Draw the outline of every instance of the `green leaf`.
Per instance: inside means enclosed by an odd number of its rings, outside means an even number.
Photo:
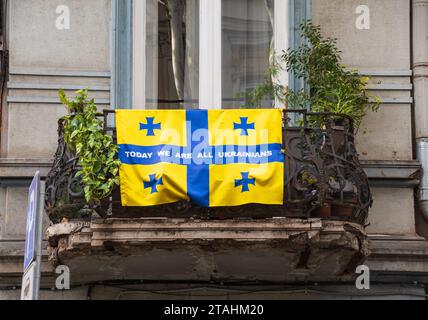
[[[112,137],[106,134],[103,130],[103,123],[96,117],[97,109],[93,99],[88,100],[88,89],[76,91],[76,97],[70,102],[62,89],[59,93],[60,99],[67,107],[72,115],[63,117],[64,131],[65,129],[64,138],[67,143],[70,150],[75,150],[79,164],[83,169],[77,173],[75,177],[81,177],[84,188],[85,197],[87,202],[99,203],[99,200],[110,195],[114,187],[119,184],[119,166],[122,164],[118,160],[118,146],[113,144]]]

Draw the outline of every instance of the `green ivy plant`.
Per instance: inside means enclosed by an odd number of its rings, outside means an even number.
[[[76,96],[73,100],[69,100],[63,90],[58,91],[61,102],[66,106],[69,114],[62,118],[65,131],[64,138],[70,151],[75,153],[78,158],[78,163],[81,167],[76,176],[82,179],[86,201],[92,205],[98,206],[101,200],[109,196],[112,192],[115,186],[119,185],[119,168],[121,163],[118,159],[118,146],[113,143],[112,137],[104,132],[103,127],[103,123],[97,116],[97,108],[93,99],[88,99],[88,89],[76,91]]]
[[[369,78],[361,76],[357,70],[348,70],[341,62],[340,52],[337,46],[337,40],[330,38],[322,38],[321,27],[313,25],[311,21],[305,21],[300,26],[304,43],[297,49],[291,49],[281,55],[278,59],[271,58],[272,62],[267,74],[265,83],[253,90],[249,95],[250,104],[257,104],[266,97],[277,98],[291,109],[300,109],[310,105],[311,112],[323,112],[344,114],[349,116],[354,120],[357,129],[368,110],[378,111],[380,99],[367,93],[367,87]],[[304,80],[310,89],[309,92],[302,90],[295,92],[284,87],[275,81],[280,71],[285,70],[293,72],[296,77]],[[275,57],[274,52],[271,56]]]

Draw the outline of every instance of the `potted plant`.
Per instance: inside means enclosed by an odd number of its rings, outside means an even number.
[[[61,119],[64,129],[64,140],[70,153],[76,156],[77,161],[76,172],[73,178],[77,181],[81,181],[84,196],[89,207],[95,210],[100,207],[102,201],[109,197],[115,187],[119,185],[119,172],[120,162],[118,159],[118,146],[113,143],[113,138],[104,132],[103,127],[103,122],[98,118],[97,109],[93,99],[88,99],[88,89],[76,91],[76,97],[72,100],[68,99],[63,90],[60,90],[59,95],[61,101],[70,113]]]
[[[363,118],[370,110],[377,111],[380,104],[380,99],[368,93],[367,88],[369,78],[360,75],[357,70],[351,70],[345,67],[342,63],[336,39],[323,37],[319,26],[313,25],[311,21],[305,21],[300,26],[302,36],[305,41],[299,48],[286,51],[277,58],[275,52],[271,52],[271,63],[264,83],[246,95],[248,103],[252,106],[259,106],[267,97],[273,100],[277,99],[290,109],[303,109],[310,110],[306,120],[307,126],[311,128],[314,141],[322,140],[320,152],[326,154],[343,154],[349,137],[349,132],[355,133],[360,126]],[[350,201],[343,204],[326,205],[318,208],[316,214],[320,216],[328,216],[332,214],[338,216],[349,216],[354,211]],[[306,89],[295,91],[285,87],[276,80],[280,72],[285,69],[292,73],[295,77],[304,81]],[[345,178],[341,183],[339,193],[354,195],[353,183]],[[331,183],[329,187],[333,195],[338,191]]]
[[[300,27],[304,42],[298,49],[290,49],[278,57],[274,51],[271,52],[271,63],[263,84],[246,94],[249,105],[256,106],[267,98],[278,99],[291,109],[309,108],[311,112],[339,114],[335,117],[330,115],[329,122],[332,117],[338,127],[343,126],[343,114],[353,120],[356,130],[360,125],[362,119],[369,110],[377,111],[381,99],[368,93],[367,88],[369,78],[360,75],[357,70],[347,69],[341,62],[340,51],[337,46],[337,40],[332,38],[323,38],[320,27],[308,20],[302,23]],[[309,89],[296,91],[290,90],[276,81],[280,72],[285,69],[293,73],[295,77],[303,80]],[[309,119],[314,126],[321,127],[326,125],[325,116],[314,116]]]

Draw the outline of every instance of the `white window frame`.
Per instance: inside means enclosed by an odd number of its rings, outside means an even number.
[[[200,54],[199,61],[199,109],[222,109],[222,34],[222,0],[200,0],[200,11],[199,22],[200,20],[199,41],[200,45],[199,50]]]
[[[199,21],[200,21],[199,36],[199,106],[200,109],[222,109],[222,0],[200,0]],[[146,23],[146,1],[137,0],[133,0],[133,96],[132,100],[134,109],[146,108],[145,89],[146,59],[145,55]],[[278,55],[289,48],[289,1],[285,0],[275,0],[274,4],[275,8],[274,13],[275,20],[274,27],[274,35],[275,51]],[[279,75],[277,81],[281,84],[287,87],[289,83],[288,71],[284,70]],[[275,107],[280,108],[285,108],[276,98]]]
[[[290,6],[288,0],[275,0],[274,5],[274,48],[275,52],[278,56],[282,54],[283,51],[287,51],[289,47],[290,30],[289,26],[290,26],[289,20],[290,14]],[[289,73],[285,70],[281,70],[278,76],[277,82],[286,88],[288,88],[289,84]],[[276,98],[275,101],[275,107],[278,108],[283,109],[287,107]]]
[[[137,0],[133,0],[133,56],[133,69],[132,84],[133,88],[132,107],[134,109],[146,109],[146,83],[145,83],[146,67],[146,1]]]

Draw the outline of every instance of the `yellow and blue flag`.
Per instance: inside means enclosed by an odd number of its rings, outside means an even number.
[[[149,206],[165,204],[188,200],[201,207],[237,206],[251,203],[275,205],[283,204],[284,184],[284,156],[282,148],[282,111],[277,109],[243,109],[235,110],[116,110],[117,139],[120,148],[119,155],[122,164],[120,170],[120,181],[122,206]]]

